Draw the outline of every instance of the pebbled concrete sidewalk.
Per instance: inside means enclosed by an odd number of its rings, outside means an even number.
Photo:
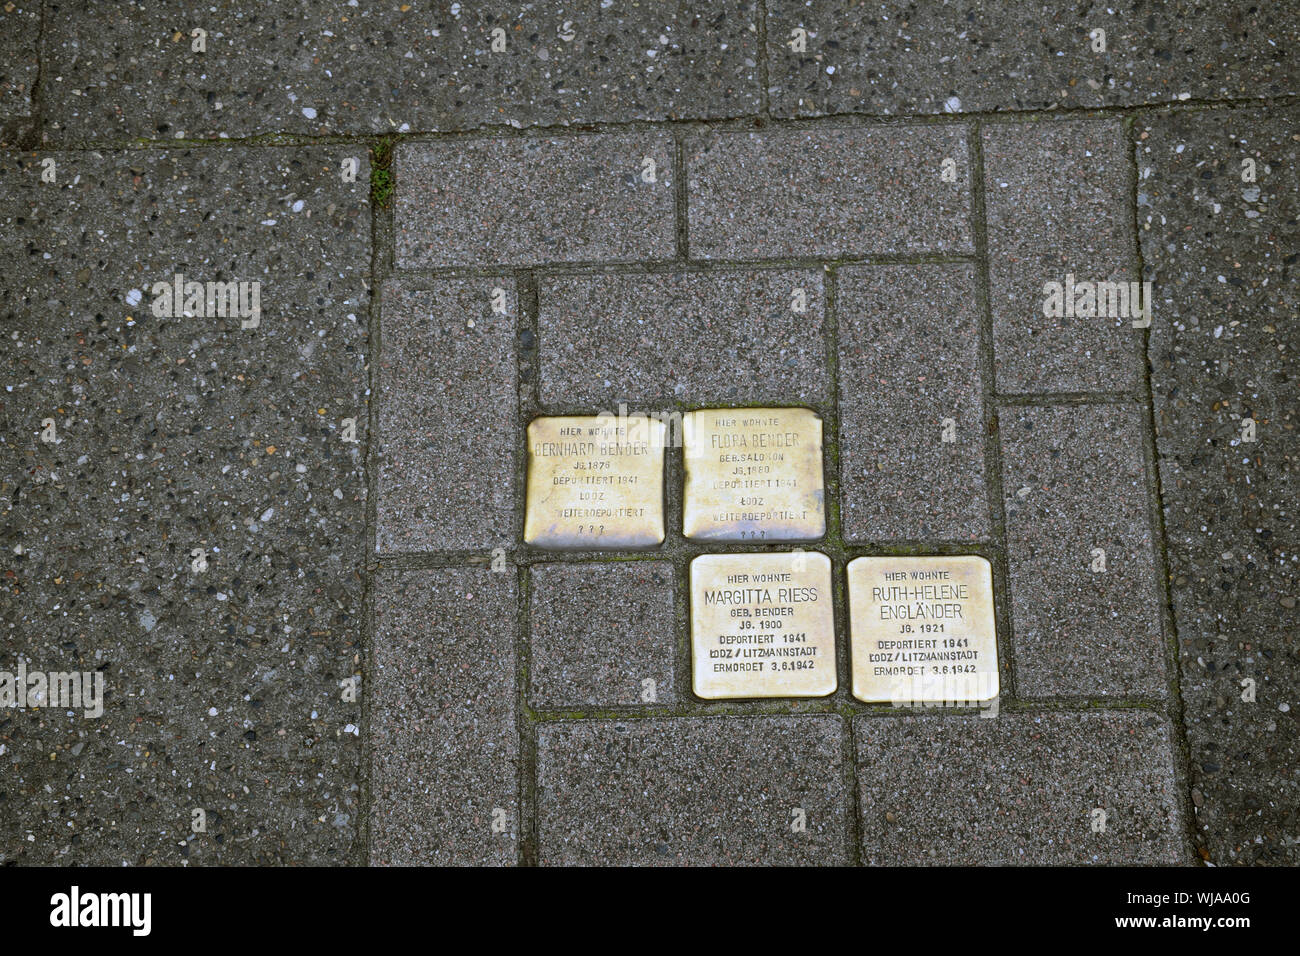
[[[1136,14],[1004,0],[970,11],[821,1],[656,5],[580,0],[555,13],[488,3],[125,3],[114,9],[51,0],[0,5],[0,581],[1,668],[103,674],[104,715],[50,707],[0,707],[0,863],[40,864],[1296,864],[1297,776],[1296,284],[1300,16],[1228,0]],[[667,450],[665,544],[644,553],[552,552],[523,544],[525,428],[535,416],[619,411],[669,413],[716,406],[808,406],[824,419],[827,535],[810,547],[832,559],[839,689],[828,698],[709,702],[692,694],[688,562],[699,553],[789,548],[702,544],[682,537],[682,454]],[[993,563],[1002,694],[996,714],[866,705],[850,696],[845,567],[855,556],[980,553]],[[1044,283],[1153,281],[1152,318],[1044,314]],[[162,311],[156,284],[257,282],[257,312],[217,290]]]

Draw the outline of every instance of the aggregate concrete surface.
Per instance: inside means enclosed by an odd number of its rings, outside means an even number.
[[[0,865],[799,865],[1300,864],[1300,470],[1297,259],[1300,254],[1300,9],[1227,0],[1125,8],[1004,0],[974,6],[811,0],[531,5],[306,0],[97,4],[73,0],[8,0],[0,15]],[[708,701],[693,696],[688,565],[700,553],[790,550],[759,541],[713,546],[683,537],[681,450],[665,452],[665,542],[644,552],[550,551],[523,544],[527,424],[536,416],[650,411],[666,419],[715,406],[810,408],[823,419],[827,533],[804,546],[831,558],[839,688],[828,698]],[[864,705],[850,695],[846,564],[860,555],[981,554],[993,563],[1001,696],[995,708]]]

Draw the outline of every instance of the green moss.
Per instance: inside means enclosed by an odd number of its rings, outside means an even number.
[[[393,177],[390,170],[377,168],[372,168],[371,175],[371,196],[372,202],[381,207],[387,207],[393,190]]]
[[[370,178],[372,203],[381,208],[386,208],[389,204],[395,185],[395,181],[391,168],[393,144],[391,138],[381,138],[371,150],[371,171]]]

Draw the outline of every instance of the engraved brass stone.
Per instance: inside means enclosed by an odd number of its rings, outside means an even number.
[[[781,542],[819,539],[825,532],[825,517],[821,417],[807,408],[741,408],[696,410],[683,416],[684,461],[686,470],[682,533],[691,539],[723,541],[751,540]]]
[[[665,423],[645,416],[591,416],[540,417],[528,426],[528,469],[524,542],[540,547],[562,549],[628,549],[658,546],[664,541],[663,470]]]
[[[790,697],[820,697],[833,693],[837,686],[830,558],[820,552],[700,555],[691,562],[690,575],[694,694],[704,699]]]
[[[971,556],[859,557],[847,565],[852,684],[853,697],[865,702],[903,705],[931,702],[973,705],[995,699],[1000,693],[991,567],[985,557]]]

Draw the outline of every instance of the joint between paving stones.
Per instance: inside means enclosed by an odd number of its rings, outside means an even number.
[[[974,121],[989,125],[1033,123],[1105,118],[1139,118],[1176,113],[1284,108],[1300,103],[1300,93],[1258,97],[1218,99],[1190,99],[1184,101],[1092,107],[1063,107],[928,113],[869,114],[849,112],[826,112],[811,116],[773,116],[766,110],[723,117],[613,121],[609,120],[515,126],[508,124],[479,124],[465,128],[377,134],[373,132],[310,134],[269,133],[244,136],[155,138],[151,137],[105,138],[60,137],[57,142],[47,142],[42,101],[39,111],[34,96],[28,140],[15,143],[13,148],[43,152],[105,150],[219,148],[246,146],[312,146],[366,142],[385,137],[403,145],[472,139],[549,138],[609,133],[680,129],[686,134],[698,130],[733,130],[892,127],[962,125]],[[44,54],[38,66],[38,79],[43,78]],[[763,65],[767,54],[764,49],[758,62]],[[44,31],[44,9],[42,5],[42,35]]]
[[[978,705],[948,706],[940,703],[896,705],[888,703],[866,703],[851,697],[844,701],[835,694],[822,698],[764,698],[709,701],[695,699],[672,705],[632,705],[589,707],[558,706],[542,708],[529,706],[528,721],[535,724],[569,720],[607,720],[630,721],[677,717],[762,716],[867,718],[879,719],[940,713],[957,717],[982,715],[985,710]],[[1072,696],[1000,702],[1000,712],[1031,715],[1052,713],[1149,712],[1164,715],[1167,706],[1164,698],[1131,698]]]
[[[824,507],[826,519],[825,540],[834,544],[825,550],[831,553],[834,646],[837,675],[837,689],[828,702],[841,719],[842,777],[845,789],[845,855],[850,865],[861,865],[860,801],[856,770],[855,742],[852,724],[848,714],[852,709],[852,673],[850,655],[846,569],[849,557],[844,545],[840,500],[841,478],[840,428],[839,307],[837,267],[827,264],[823,272],[825,304],[823,312],[823,332],[827,370],[827,403],[823,415],[823,439]]]
[[[520,866],[537,866],[538,830],[536,781],[537,748],[536,717],[530,705],[529,688],[531,665],[531,574],[529,568],[519,564],[516,569],[517,576],[518,612],[516,623],[516,660],[517,730],[519,742],[517,776],[518,802],[518,832],[517,860]]]
[[[542,281],[553,278],[610,275],[706,275],[719,272],[801,270],[820,270],[847,266],[932,265],[975,262],[974,254],[958,253],[900,254],[866,253],[858,256],[820,257],[778,257],[746,259],[700,258],[676,257],[649,261],[639,260],[595,260],[564,262],[522,267],[515,265],[475,266],[463,265],[396,269],[393,274],[409,282],[434,282],[451,279],[490,278],[526,270]]]
[[[823,321],[823,332],[827,373],[826,406],[822,412],[823,424],[824,507],[826,520],[826,537],[831,540],[842,540],[842,532],[839,494],[841,485],[840,466],[840,408],[838,302],[838,270],[828,265],[823,272],[825,303]]]
[[[371,702],[374,674],[374,647],[377,622],[377,599],[375,573],[379,566],[375,558],[375,534],[378,504],[379,413],[380,409],[378,364],[381,353],[382,276],[386,275],[388,263],[384,260],[392,227],[391,215],[371,202],[371,260],[369,272],[368,334],[366,364],[368,402],[363,465],[367,498],[365,510],[364,552],[366,556],[366,567],[363,575],[362,610],[360,709],[362,778],[359,782],[357,846],[355,851],[361,865],[368,865],[371,858],[371,824],[373,800],[370,769],[374,758]],[[369,182],[370,157],[374,148],[368,148],[366,175]]]
[[[1154,370],[1151,358],[1151,327],[1142,329],[1139,343],[1142,375],[1139,386],[1143,401],[1143,453],[1148,469],[1147,482],[1149,519],[1152,529],[1155,571],[1159,581],[1159,604],[1162,632],[1166,638],[1166,665],[1168,669],[1168,697],[1166,711],[1175,731],[1171,736],[1176,778],[1183,784],[1177,791],[1183,819],[1187,850],[1191,859],[1197,859],[1196,825],[1197,813],[1191,798],[1192,783],[1191,758],[1181,686],[1181,657],[1176,616],[1174,612],[1168,543],[1164,520],[1164,503],[1156,425],[1153,380]],[[1132,250],[1134,275],[1142,282],[1147,274],[1142,251],[1138,196],[1140,185],[1136,118],[1127,116],[1124,122],[1125,145],[1129,161],[1130,190],[1126,197],[1131,215]]]
[[[690,629],[689,574],[689,561],[673,561],[672,565],[674,580],[674,679],[679,690],[678,700],[689,701],[694,699],[693,688],[692,639]]]
[[[1100,391],[1096,392],[1036,392],[997,394],[993,399],[1000,407],[1043,406],[1129,405],[1139,405],[1144,399],[1135,391]]]
[[[685,144],[685,135],[679,128],[673,128],[674,223],[676,250],[676,259],[682,262],[689,262],[689,200],[686,175]]]
[[[976,261],[975,269],[978,323],[980,340],[979,366],[984,406],[984,436],[985,486],[990,519],[991,549],[987,556],[993,568],[995,624],[999,658],[999,707],[1003,706],[1001,697],[1005,694],[1008,705],[1016,701],[1015,653],[1011,623],[1010,576],[1002,477],[1003,471],[997,397],[991,286],[988,263],[988,243],[982,121],[976,120],[969,126],[968,139],[970,144],[972,189],[971,215]]]
[[[522,866],[536,866],[538,861],[537,764],[537,719],[531,704],[531,615],[532,583],[531,562],[523,562],[517,546],[508,550],[507,559],[515,564],[517,576],[518,613],[516,637],[517,685],[516,728],[519,740],[518,759],[518,863]],[[526,436],[527,425],[538,412],[541,352],[537,272],[529,270],[516,274],[516,296],[520,323],[510,343],[516,360],[517,390],[515,436]],[[513,542],[522,542],[524,529],[527,464],[525,441],[515,440],[515,499],[512,510]],[[527,332],[531,337],[531,349],[524,348],[521,340]],[[520,351],[529,353],[525,361],[520,359]]]
[[[31,114],[28,118],[28,126],[24,134],[18,136],[17,149],[24,151],[34,151],[40,148],[43,136],[44,98],[44,83],[47,58],[45,50],[47,27],[47,0],[41,0],[37,41],[38,57],[36,67],[36,75],[30,95],[31,105]]]

